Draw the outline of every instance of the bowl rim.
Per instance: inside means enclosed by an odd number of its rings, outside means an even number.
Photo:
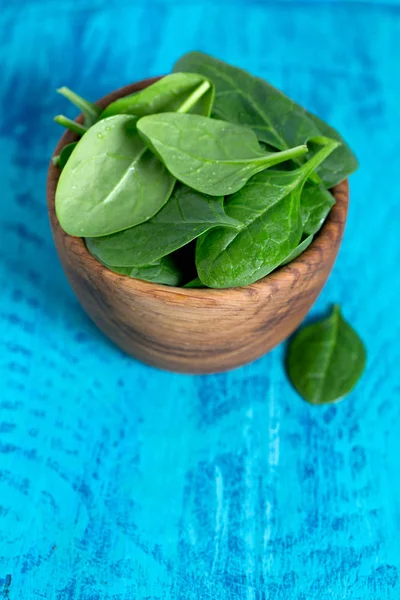
[[[47,176],[46,192],[48,213],[54,236],[62,236],[67,243],[70,251],[83,262],[87,263],[88,268],[98,274],[112,285],[124,286],[127,291],[150,294],[154,295],[167,293],[170,299],[182,299],[182,295],[188,298],[221,299],[221,294],[228,292],[239,294],[241,291],[248,294],[249,290],[256,292],[268,289],[272,292],[278,284],[287,283],[289,288],[293,283],[293,279],[300,280],[310,272],[310,263],[315,267],[322,262],[325,247],[331,245],[335,239],[340,243],[347,217],[349,194],[348,178],[330,190],[335,199],[335,203],[331,209],[323,225],[308,248],[301,255],[285,266],[279,267],[264,277],[251,284],[245,286],[225,288],[190,288],[170,286],[163,284],[145,281],[111,271],[91,255],[87,248],[83,238],[71,236],[62,229],[58,221],[55,211],[55,194],[61,170],[50,161]],[[117,99],[141,90],[161,79],[165,75],[156,77],[146,78],[119,88],[99,99],[96,104],[103,108]],[[52,158],[60,153],[63,147],[80,138],[68,129],[60,138],[52,154]],[[75,120],[80,123],[84,121],[81,113]]]

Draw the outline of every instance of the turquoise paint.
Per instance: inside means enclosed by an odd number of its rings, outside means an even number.
[[[356,3],[231,3],[185,2],[108,3],[104,1],[33,1],[8,3],[1,11],[0,150],[1,211],[0,232],[0,598],[67,600],[223,599],[270,600],[397,600],[400,596],[399,382],[397,373],[400,360],[398,304],[400,251],[395,217],[398,213],[397,151],[400,92],[398,75],[400,26],[400,5]],[[168,71],[179,54],[194,48],[203,49],[266,77],[342,130],[358,153],[362,167],[352,179],[351,207],[345,238],[334,272],[311,315],[323,313],[331,302],[341,302],[344,314],[364,338],[369,352],[367,372],[354,392],[341,404],[317,409],[302,402],[288,383],[282,368],[283,346],[255,363],[228,374],[201,377],[181,376],[158,371],[125,357],[98,332],[79,307],[63,275],[51,240],[46,212],[44,187],[49,156],[61,132],[51,119],[58,112],[75,113],[54,90],[64,83],[91,100],[134,80]]]

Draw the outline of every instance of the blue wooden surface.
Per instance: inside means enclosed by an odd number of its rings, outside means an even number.
[[[400,89],[399,67],[400,3],[280,3],[140,2],[17,0],[1,3],[0,22],[0,189],[0,599],[143,600],[147,599],[312,600],[398,600],[400,596],[400,437],[398,275],[400,263],[398,161]],[[45,205],[46,164],[61,130],[50,119],[60,111],[75,115],[54,89],[65,83],[92,100],[130,81],[168,71],[177,57],[189,49],[201,49],[260,74],[336,125],[358,152],[362,168],[351,180],[352,198],[347,231],[335,270],[312,313],[323,312],[331,302],[341,302],[344,314],[359,331],[368,348],[368,369],[355,391],[341,404],[320,409],[307,405],[292,390],[283,372],[283,346],[255,363],[229,374],[195,377],[160,372],[126,357],[98,332],[79,307],[63,275],[51,239]]]

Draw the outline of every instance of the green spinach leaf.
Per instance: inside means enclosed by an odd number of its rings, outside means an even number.
[[[244,223],[239,230],[223,228],[208,232],[198,239],[196,253],[196,266],[200,279],[207,287],[222,288],[244,286],[254,282],[265,276],[278,266],[299,243],[302,231],[299,194],[294,185],[292,190],[288,191],[289,187],[280,172],[273,172],[267,179],[264,173],[259,174],[242,190],[229,197],[226,204],[226,213]],[[275,188],[271,194],[271,188]]]
[[[214,85],[201,74],[181,73],[175,73],[164,77],[150,86],[132,95],[121,98],[107,106],[99,118],[103,118],[118,114],[130,114],[140,117],[162,112],[191,112],[209,116],[214,98]]]
[[[223,208],[223,198],[210,197],[197,192],[187,187],[180,185],[174,191],[168,201],[158,213],[147,221],[134,227],[109,236],[87,239],[86,243],[90,252],[103,263],[123,266],[140,265],[152,263],[161,257],[169,254],[185,245],[206,231],[213,227],[224,225],[230,229],[239,225],[234,219],[226,215]]]
[[[248,128],[197,115],[173,113],[165,113],[143,117],[138,121],[137,128],[144,141],[160,158],[169,170],[176,178],[190,187],[205,194],[217,196],[233,193],[241,189],[253,175],[283,161],[306,153],[308,148],[304,145],[281,152],[268,153],[261,148],[254,133]]]
[[[307,235],[312,235],[318,232],[335,202],[333,195],[321,184],[306,182],[301,195],[301,207],[303,227],[303,232]]]
[[[309,235],[309,236],[299,243],[299,244],[291,253],[280,265],[280,266],[284,266],[290,263],[291,262],[303,253],[310,245],[312,241],[314,236],[313,235]]]
[[[76,106],[81,110],[84,116],[84,124],[86,128],[91,127],[98,119],[102,111],[100,107],[95,104],[89,102],[71,90],[67,87],[63,86],[56,91],[69,100]]]
[[[172,286],[179,286],[182,282],[182,274],[178,266],[172,257],[166,256],[149,265],[124,267],[118,267],[106,265],[109,269],[120,274],[134,278],[161,284]]]
[[[290,343],[287,358],[287,372],[295,388],[304,399],[313,404],[324,404],[338,400],[350,392],[357,382],[363,372],[366,360],[366,354],[364,346],[357,334],[341,315],[339,306],[335,306],[330,317],[322,321],[305,327],[298,332]]]
[[[358,163],[354,154],[337,131],[303,108],[267,82],[246,72],[200,52],[190,52],[178,60],[174,67],[174,71],[187,71],[201,74],[213,81],[216,91],[213,114],[219,119],[251,127],[260,140],[279,150],[283,150],[306,143],[310,138],[321,135],[335,139],[342,143],[327,161],[318,170],[318,174],[328,188],[340,182],[357,169]]]
[[[196,267],[201,281],[209,287],[222,288],[248,285],[265,276],[280,265],[298,247],[303,231],[301,217],[300,196],[304,183],[311,172],[336,149],[337,142],[320,137],[314,140],[325,145],[305,165],[291,172],[268,170],[253,177],[243,189],[227,198],[225,204],[225,212],[242,224],[236,231],[220,228],[206,233],[198,239],[196,251]]]
[[[170,196],[175,180],[160,161],[144,145],[136,130],[136,118],[128,115],[117,115],[100,121],[91,127],[82,138],[69,159],[61,173],[56,193],[56,212],[61,226],[68,234],[83,237],[102,236],[131,227],[150,218],[163,206]]]

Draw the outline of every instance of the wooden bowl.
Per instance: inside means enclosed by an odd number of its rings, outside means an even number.
[[[266,353],[289,336],[300,324],[316,299],[328,277],[339,249],[346,221],[349,193],[347,180],[333,189],[336,202],[321,230],[311,245],[300,257],[254,284],[240,288],[222,289],[193,289],[175,288],[134,279],[111,272],[91,256],[81,238],[68,236],[61,228],[55,213],[55,193],[60,171],[50,163],[47,184],[47,202],[53,236],[62,265],[71,285],[84,309],[102,331],[122,349],[143,362],[164,369],[186,373],[211,373],[225,371],[250,362]],[[158,79],[154,77],[120,89],[99,100],[98,104],[104,107],[116,99],[144,88]],[[58,154],[64,145],[76,139],[74,133],[66,132],[57,144],[54,154]]]

